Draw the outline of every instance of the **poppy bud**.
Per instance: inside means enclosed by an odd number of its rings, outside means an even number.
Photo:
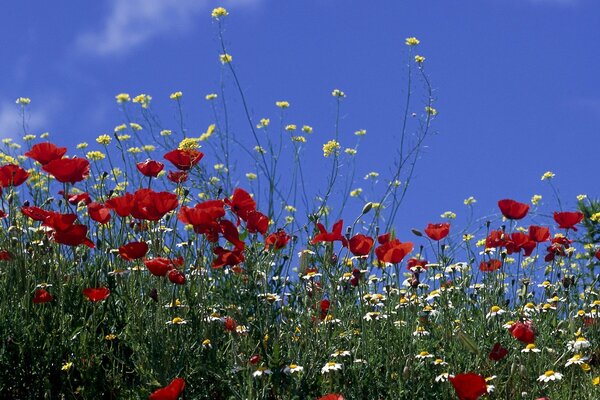
[[[362,214],[360,215],[364,215],[368,213],[372,208],[373,207],[373,203],[371,202],[367,202],[369,203],[366,203],[362,210]]]
[[[261,356],[257,354],[255,354],[250,357],[249,362],[250,364],[254,365],[258,364],[261,360]]]
[[[158,302],[158,297],[157,290],[156,288],[152,288],[148,294],[148,295],[153,301]]]
[[[414,228],[410,230],[412,231],[411,232],[416,236],[421,237],[423,236],[422,232],[421,232],[418,230]]]

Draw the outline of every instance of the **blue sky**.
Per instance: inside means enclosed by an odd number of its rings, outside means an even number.
[[[304,156],[313,186],[324,185],[317,167],[323,163],[320,146],[331,138],[335,113],[331,90],[338,87],[348,95],[343,102],[340,139],[343,147],[354,145],[356,129],[368,129],[357,156],[357,187],[368,187],[361,177],[372,170],[387,175],[401,121],[407,54],[404,38],[416,35],[421,41],[417,52],[427,58],[425,65],[434,87],[438,114],[434,126],[436,133],[427,143],[407,198],[396,224],[401,229],[439,221],[439,215],[448,209],[466,215],[463,198],[475,196],[477,217],[497,213],[496,200],[508,197],[527,202],[533,194],[542,194],[548,211],[556,208],[549,186],[539,179],[547,169],[556,173],[555,183],[568,210],[574,208],[577,193],[598,197],[598,152],[600,133],[600,4],[595,0],[415,0],[399,1],[302,0],[298,1],[242,0],[218,3],[198,0],[140,0],[91,2],[30,0],[1,5],[0,20],[2,73],[0,77],[0,137],[21,137],[14,100],[20,96],[31,97],[29,128],[32,133],[50,132],[53,142],[72,148],[83,140],[93,144],[95,137],[123,122],[113,98],[119,92],[152,94],[154,107],[166,125],[176,122],[170,92],[183,91],[187,125],[191,132],[201,133],[212,120],[203,95],[218,90],[222,70],[215,26],[209,15],[213,7],[223,4],[229,11],[225,35],[254,118],[278,119],[274,101],[287,99],[292,105],[284,122],[315,127]],[[231,91],[230,102],[232,121],[246,135],[240,100]]]

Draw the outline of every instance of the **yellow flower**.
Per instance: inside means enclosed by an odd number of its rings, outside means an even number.
[[[534,205],[538,205],[542,198],[542,196],[540,195],[534,195],[531,199],[531,203]]]
[[[23,138],[24,141],[30,141],[35,139],[36,137],[36,136],[32,134],[27,134],[29,135],[25,135]]]
[[[377,178],[379,175],[379,173],[377,172],[370,172],[363,178],[366,180],[370,178],[373,179]]]
[[[450,219],[454,219],[456,218],[456,214],[450,211],[447,211],[440,215],[441,218]]]
[[[309,134],[313,132],[313,128],[311,126],[305,125],[302,127],[302,131],[305,133],[308,133]]]
[[[285,208],[286,211],[292,213],[296,212],[296,208],[294,206],[290,205],[286,205]]]
[[[15,103],[18,105],[25,106],[30,104],[32,99],[24,97],[20,97],[16,99]]]
[[[347,148],[343,151],[347,154],[353,156],[357,154],[357,150],[352,148]]]
[[[106,145],[110,144],[112,138],[109,135],[105,134],[104,135],[100,135],[96,140],[96,142],[102,145]]]
[[[270,119],[266,118],[262,118],[257,126],[258,129],[268,126],[270,123]]]
[[[438,111],[434,108],[426,105],[425,110],[428,115],[434,116],[438,114]]]
[[[200,147],[199,143],[199,138],[184,138],[180,143],[178,147],[181,150],[189,150],[196,149]]]
[[[334,89],[331,94],[332,94],[333,97],[342,98],[346,97],[345,93],[342,91],[338,89]]]
[[[254,173],[246,173],[246,175],[245,175],[248,180],[253,180],[257,179],[257,175]]]
[[[420,55],[416,55],[415,58],[415,62],[419,64],[422,64],[424,62],[426,58]]]
[[[470,196],[470,197],[464,200],[464,204],[466,205],[470,205],[476,203],[476,199],[472,196]]]
[[[114,132],[119,132],[124,130],[128,127],[126,126],[128,125],[122,124],[120,125],[119,125],[114,128]]]
[[[136,123],[133,123],[133,122],[129,124],[132,129],[136,131],[138,131],[142,130],[142,126]]]
[[[178,91],[171,94],[169,95],[170,99],[175,100],[179,100],[183,95],[184,94],[180,91]]]
[[[172,131],[170,130],[161,130],[160,133],[161,136],[170,136],[172,133]]]
[[[113,340],[117,339],[117,336],[114,334],[108,334],[105,336],[105,340],[109,341],[113,341]]]
[[[411,46],[415,46],[419,44],[421,42],[415,37],[408,37],[410,38],[406,38],[405,43],[406,45]]]
[[[142,150],[149,152],[153,151],[155,150],[155,146],[153,145],[143,145],[142,148]]]
[[[116,102],[120,104],[131,101],[130,100],[130,95],[126,93],[121,93],[115,96]]]
[[[128,134],[125,134],[121,135],[117,135],[117,139],[120,141],[125,141],[130,139],[132,137]]]
[[[556,175],[550,171],[548,171],[544,173],[541,178],[542,182],[544,180],[549,180],[551,179]]]
[[[142,108],[147,109],[149,106],[152,99],[152,97],[148,95],[144,94],[141,94],[134,97],[132,101],[135,103],[139,103],[142,107]]]
[[[286,101],[278,101],[274,104],[276,104],[276,106],[283,109],[288,108],[290,107],[290,103]]]
[[[219,58],[222,64],[226,64],[232,62],[232,56],[226,53],[220,55]]]
[[[306,138],[303,136],[292,136],[291,140],[295,142],[306,143]]]
[[[136,154],[140,153],[143,151],[138,147],[132,147],[127,150],[129,153]]]
[[[356,197],[360,196],[360,195],[363,191],[363,189],[361,188],[356,188],[350,192],[350,196],[352,197]]]
[[[213,18],[217,19],[221,17],[224,17],[228,15],[228,13],[226,9],[222,7],[218,7],[213,9],[211,14]]]
[[[324,157],[328,157],[332,155],[332,154],[337,155],[339,151],[340,147],[340,143],[335,140],[331,140],[329,141],[323,145],[323,149]]]
[[[88,143],[84,142],[77,144],[76,148],[79,149],[83,149],[88,147]]]
[[[287,131],[295,131],[297,128],[298,127],[294,124],[290,124],[285,127],[286,132]]]
[[[596,386],[600,385],[600,377],[594,377],[592,380],[592,385]]]
[[[261,154],[265,154],[266,152],[266,150],[260,146],[259,147],[258,145],[254,147],[254,149],[257,153]]]
[[[49,134],[48,132],[45,132],[41,134],[40,137],[41,138],[45,139],[46,138],[50,135]]]
[[[67,362],[63,364],[61,368],[62,371],[69,371],[73,366],[73,362]]]
[[[93,161],[99,161],[104,159],[105,158],[105,154],[99,151],[91,151],[86,154],[86,156],[87,158]]]
[[[208,101],[216,99],[218,96],[218,95],[214,93],[210,93],[205,96],[205,99]]]
[[[353,133],[357,136],[362,136],[366,135],[367,132],[366,129],[360,129],[362,130],[358,130]]]
[[[578,201],[582,201],[586,199],[587,199],[587,195],[583,194],[579,194],[581,195],[577,195],[577,197],[576,197]]]

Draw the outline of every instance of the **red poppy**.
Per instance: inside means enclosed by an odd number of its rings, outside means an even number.
[[[94,302],[98,302],[104,300],[109,296],[110,292],[109,288],[103,287],[99,287],[101,288],[87,288],[82,291],[83,295],[91,301]]]
[[[119,254],[124,260],[131,261],[144,257],[148,251],[149,248],[147,242],[131,242],[119,247]]]
[[[541,243],[549,240],[550,236],[550,232],[548,228],[547,227],[531,225],[529,228],[529,236],[531,240],[537,243]]]
[[[348,243],[347,239],[342,235],[343,220],[338,220],[333,226],[331,232],[327,232],[325,228],[321,223],[317,223],[317,227],[320,233],[314,236],[310,243],[313,245],[320,242],[328,242],[341,241],[343,246],[347,247]]]
[[[82,192],[84,193],[70,194],[65,195],[65,197],[70,204],[76,205],[80,203],[80,202],[84,202],[85,205],[87,205],[91,202],[91,198],[89,194],[86,192]],[[64,193],[65,192],[61,191],[59,193],[63,192]]]
[[[535,341],[535,332],[531,323],[529,322],[520,322],[520,321],[513,324],[509,329],[509,331],[515,339],[527,344],[534,343]]]
[[[62,158],[51,161],[42,167],[43,170],[53,176],[61,183],[74,183],[82,181],[89,175],[90,167],[88,160],[82,158],[74,157],[72,158]]]
[[[274,233],[270,234],[265,240],[265,249],[268,250],[272,249],[278,250],[284,248],[287,244],[291,238],[284,230],[280,229]]]
[[[175,269],[171,269],[168,274],[168,279],[173,283],[178,285],[182,285],[186,283],[186,279],[185,275],[181,272]]]
[[[513,232],[511,235],[511,239],[506,244],[507,253],[509,254],[521,252],[519,251],[524,250],[524,256],[530,256],[536,246],[536,243],[530,239],[530,237],[524,233],[520,232]]]
[[[184,171],[188,171],[200,161],[204,155],[202,152],[192,149],[186,150],[176,149],[165,154],[164,158],[169,161],[178,169]]]
[[[399,263],[403,260],[406,255],[412,251],[413,247],[413,243],[407,242],[402,243],[397,239],[392,239],[383,244],[382,244],[375,249],[375,253],[379,261],[394,264]]]
[[[57,243],[66,245],[71,246],[77,246],[82,244],[90,248],[94,248],[95,246],[93,242],[86,236],[88,231],[88,227],[84,225],[76,224],[72,224],[67,229],[59,231],[54,231],[51,235],[52,239]]]
[[[163,170],[164,164],[160,162],[148,159],[143,162],[136,163],[137,168],[144,176],[149,177],[157,177],[159,173]]]
[[[145,265],[153,276],[165,276],[171,269],[175,268],[175,265],[179,265],[179,266],[183,264],[183,257],[173,260],[166,258],[160,257],[150,259],[146,259],[143,261]]]
[[[261,360],[261,356],[258,354],[254,354],[249,358],[249,362],[251,365],[255,365],[259,363]]]
[[[505,247],[510,238],[508,234],[501,230],[495,230],[490,232],[486,238],[486,243],[485,248],[492,248]]]
[[[329,311],[331,302],[327,299],[323,299],[320,303],[320,319],[323,320],[324,320],[327,315]]]
[[[495,361],[499,361],[508,355],[508,350],[505,348],[499,343],[495,343],[493,347],[488,356],[488,358]]]
[[[149,400],[175,400],[180,397],[185,387],[185,380],[182,378],[174,378],[168,386],[158,389],[149,396]]]
[[[255,233],[257,232],[263,235],[265,235],[268,229],[269,223],[269,218],[261,212],[257,211],[250,211],[247,215],[246,228],[249,233]]]
[[[110,199],[105,202],[105,206],[112,210],[116,212],[118,216],[122,217],[126,217],[130,215],[134,205],[134,196],[130,193],[125,193],[124,195],[116,197]]]
[[[584,218],[584,214],[580,212],[554,212],[553,216],[555,221],[559,224],[559,229],[571,229],[577,231],[575,225],[581,222]]]
[[[237,249],[237,248],[232,251],[223,248],[218,246],[213,249],[213,251],[217,256],[212,263],[212,268],[215,269],[222,268],[226,266],[235,266],[244,261],[244,256],[241,250]]]
[[[135,192],[134,196],[133,207],[131,211],[131,216],[137,219],[152,221],[157,221],[164,217],[165,214],[175,209],[178,205],[177,195],[167,192],[155,192],[150,189],[140,189]]]
[[[49,142],[42,142],[44,143],[39,143],[32,146],[31,150],[25,153],[24,155],[34,160],[39,162],[40,164],[45,165],[54,160],[59,159],[63,157],[67,150],[65,147],[59,147]]]
[[[224,201],[238,217],[238,223],[240,219],[246,221],[250,212],[256,210],[256,203],[248,192],[240,188],[236,188],[230,200],[229,198],[224,199]]]
[[[596,257],[599,261],[600,259],[600,250],[598,250],[595,254]]]
[[[410,258],[407,262],[407,269],[415,273],[419,273],[427,270],[427,267],[428,261],[424,259]]]
[[[18,186],[22,184],[26,181],[29,176],[29,173],[21,167],[17,165],[13,164],[8,164],[0,167],[0,187],[14,187]]]
[[[318,400],[345,400],[345,399],[342,394],[332,393],[332,394],[328,394],[319,398]]]
[[[477,400],[483,395],[487,394],[487,387],[486,380],[480,375],[473,373],[467,373],[463,374],[458,374],[453,377],[448,378],[452,384],[459,399],[460,400]]]
[[[87,205],[88,213],[91,219],[101,224],[105,224],[109,222],[111,217],[109,208],[99,203],[93,202]]]
[[[167,178],[171,181],[178,184],[186,182],[188,178],[188,176],[187,172],[183,171],[169,171],[167,174]]]
[[[481,261],[479,269],[483,272],[492,272],[497,270],[501,268],[503,263],[499,260],[495,259],[492,259],[488,261]]]
[[[374,239],[370,237],[363,234],[358,234],[354,236],[349,240],[349,248],[354,256],[365,256],[369,254],[374,244]]]
[[[36,221],[43,221],[48,217],[49,213],[49,212],[38,207],[32,206],[28,207],[22,207],[21,210],[22,213],[32,219]]]
[[[450,223],[442,223],[432,224],[430,223],[424,231],[430,239],[437,241],[444,239],[449,233],[450,227]]]
[[[13,258],[10,252],[6,250],[0,250],[0,261],[9,261]]]
[[[224,327],[227,331],[231,332],[235,331],[237,326],[237,322],[232,318],[230,317],[226,317],[224,323]]]
[[[245,249],[245,244],[239,237],[239,233],[237,228],[231,221],[227,220],[221,220],[219,223],[219,229],[225,239],[235,246],[235,248],[241,251]]]
[[[529,209],[529,205],[522,203],[509,199],[499,200],[498,205],[503,215],[508,219],[519,220],[523,218],[527,215]]]
[[[218,239],[218,235],[220,232],[219,219],[225,215],[224,204],[222,200],[211,200],[198,204],[192,208],[186,206],[182,206],[178,214],[178,219],[184,223],[192,225],[196,234],[203,234],[207,235],[207,240],[215,243]]]
[[[33,300],[34,305],[35,304],[41,304],[45,303],[50,302],[53,300],[53,296],[47,291],[44,289],[37,289],[35,292]]]

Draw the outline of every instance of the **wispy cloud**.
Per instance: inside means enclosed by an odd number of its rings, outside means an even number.
[[[77,39],[78,49],[101,56],[120,54],[145,43],[157,36],[174,32],[183,32],[191,27],[193,20],[199,13],[208,10],[212,4],[209,0],[112,0],[110,11],[100,30],[96,31],[86,32]],[[261,0],[237,0],[234,4],[251,5],[259,2]]]

